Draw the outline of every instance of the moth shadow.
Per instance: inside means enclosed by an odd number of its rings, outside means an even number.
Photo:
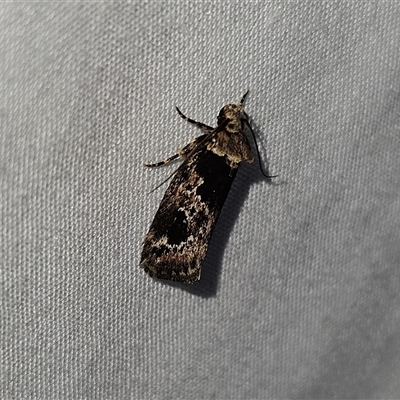
[[[194,283],[189,285],[170,281],[163,281],[163,283],[186,291],[192,294],[205,298],[214,297],[217,292],[223,257],[227,243],[243,204],[248,195],[250,186],[255,183],[260,182],[267,184],[271,183],[271,179],[265,178],[260,172],[257,160],[251,164],[243,163],[239,170],[223,207],[212,236],[202,268],[201,279]]]

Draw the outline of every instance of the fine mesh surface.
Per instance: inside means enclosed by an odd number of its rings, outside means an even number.
[[[0,397],[41,399],[170,398],[194,399],[337,398],[400,398],[400,159],[400,2],[179,2],[96,3],[4,3],[0,9],[0,213],[1,314]],[[152,281],[138,266],[142,243],[166,186],[148,194],[177,167],[146,170],[142,164],[167,158],[199,133],[176,114],[175,105],[192,118],[214,126],[221,106],[238,101],[249,87],[246,109],[252,119],[264,164],[277,179],[265,182],[256,163],[240,168],[210,245],[200,282],[188,287]]]

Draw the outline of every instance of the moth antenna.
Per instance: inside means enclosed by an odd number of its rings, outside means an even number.
[[[259,165],[260,170],[263,175],[267,178],[272,179],[270,178],[275,178],[279,175],[271,176],[269,176],[264,170],[261,162],[261,158],[257,142],[255,134],[248,120],[248,119],[243,118],[242,121],[246,123],[246,124],[249,128],[252,134],[252,135],[255,145],[256,148]],[[245,112],[244,115],[248,118],[247,114]]]
[[[248,95],[249,91],[249,88],[244,95],[243,95],[241,100],[240,103],[242,106],[244,102],[247,95]]]

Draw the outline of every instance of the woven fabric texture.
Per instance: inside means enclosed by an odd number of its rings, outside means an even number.
[[[3,3],[0,8],[0,263],[1,284],[0,397],[4,399],[131,399],[400,398],[400,3],[393,1],[272,2],[208,1],[204,2],[56,3]],[[191,287],[154,281],[138,268],[141,245],[167,185],[148,193],[173,172],[177,165],[150,170],[143,167],[144,162],[155,162],[170,156],[200,133],[177,115],[175,105],[190,117],[215,127],[217,114],[223,105],[238,101],[247,89],[251,89],[245,105],[258,139],[263,164],[275,178],[269,183],[260,173],[257,163],[241,166],[213,236],[200,281]]]

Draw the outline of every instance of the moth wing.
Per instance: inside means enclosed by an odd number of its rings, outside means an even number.
[[[200,279],[202,263],[205,257],[210,239],[214,228],[237,171],[237,167],[233,168],[229,166],[224,156],[218,155],[212,151],[212,146],[206,146],[212,142],[212,134],[203,140],[200,146],[192,152],[179,168],[173,178],[162,200],[148,233],[145,237],[141,260],[141,267],[151,276],[156,278],[191,283]]]

